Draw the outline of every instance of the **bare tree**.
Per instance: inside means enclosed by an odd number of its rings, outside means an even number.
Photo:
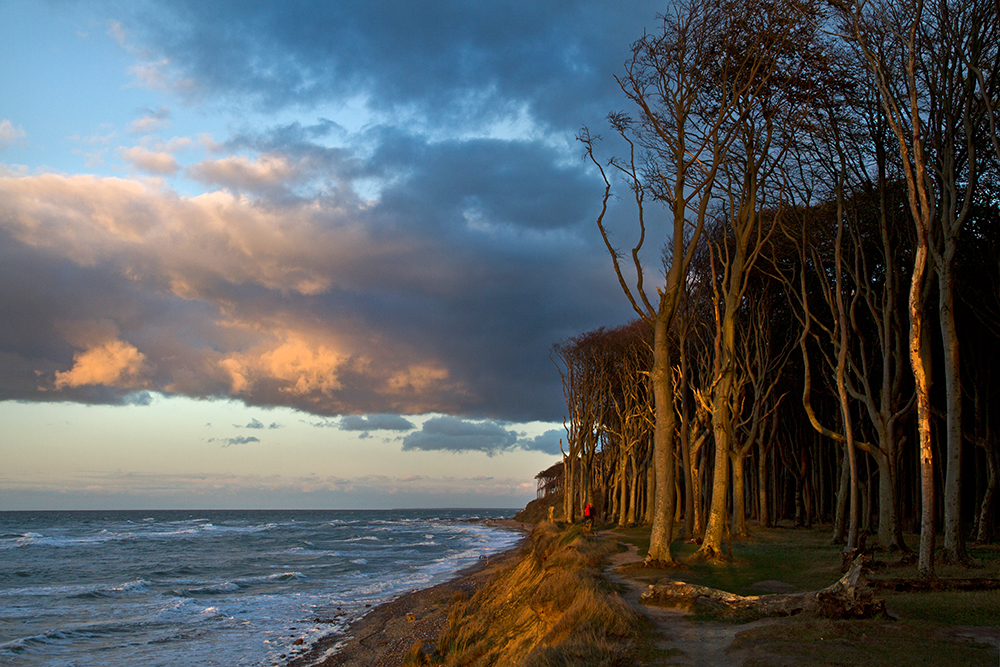
[[[711,509],[703,543],[696,556],[711,559],[720,557],[725,524],[730,462],[742,466],[743,458],[734,449],[733,440],[741,385],[737,360],[737,332],[747,290],[757,262],[782,215],[783,186],[782,165],[799,122],[804,113],[822,65],[816,58],[818,33],[814,22],[818,9],[814,3],[784,0],[776,2],[756,3],[727,26],[725,49],[719,58],[724,64],[728,59],[741,64],[732,71],[748,78],[744,81],[728,77],[709,92],[710,99],[724,99],[731,105],[730,118],[736,137],[727,154],[722,173],[718,212],[719,230],[712,252],[713,286],[716,290],[716,334],[713,346],[714,362],[711,384],[713,435],[716,450]],[[739,91],[730,98],[727,92],[736,87]]]
[[[916,384],[917,416],[921,470],[921,532],[917,571],[927,578],[934,574],[935,502],[934,471],[930,402],[931,368],[930,334],[927,328],[924,293],[930,270],[931,233],[937,213],[931,177],[924,115],[926,99],[919,88],[920,33],[924,10],[923,0],[867,3],[862,0],[837,0],[845,27],[872,76],[888,123],[895,138],[907,187],[909,209],[915,229],[916,243],[909,292],[909,351],[911,367]]]
[[[995,64],[999,24],[994,3],[947,0],[869,3],[838,1],[845,25],[873,77],[887,120],[897,140],[917,239],[910,293],[910,338],[911,364],[916,380],[921,459],[925,468],[922,487],[924,508],[919,569],[923,576],[933,575],[934,496],[930,417],[930,353],[922,297],[925,279],[937,278],[938,318],[942,340],[946,406],[944,516],[944,558],[960,562],[968,562],[961,523],[962,421],[961,368],[955,306],[955,259],[961,232],[973,204],[981,170],[979,154],[983,126],[989,128],[996,149],[994,104],[997,84],[987,80],[982,64]]]
[[[680,301],[684,280],[704,226],[715,180],[738,128],[731,122],[736,100],[759,81],[755,75],[763,65],[754,57],[719,59],[737,19],[735,8],[724,0],[678,2],[663,19],[662,32],[644,37],[633,45],[633,54],[618,82],[626,97],[637,106],[637,117],[615,112],[609,118],[614,129],[630,147],[630,157],[608,163],[632,191],[640,233],[630,255],[636,286],[627,281],[619,253],[610,240],[605,221],[613,187],[606,171],[594,154],[595,137],[585,128],[579,137],[605,182],[605,193],[598,225],[610,254],[619,282],[637,314],[653,328],[653,362],[650,377],[655,413],[653,456],[655,498],[648,563],[673,564],[670,547],[675,509],[674,455],[677,420],[674,397],[669,331]],[[642,256],[647,236],[645,209],[647,196],[668,209],[672,227],[666,251],[668,269],[664,285],[652,297],[646,290]],[[721,93],[710,101],[705,98],[706,87]]]

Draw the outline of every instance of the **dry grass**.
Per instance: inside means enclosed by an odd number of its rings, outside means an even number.
[[[615,547],[609,542],[591,538],[574,527],[562,532],[552,524],[543,523],[536,526],[522,558],[495,576],[470,599],[454,603],[449,620],[449,627],[439,640],[439,654],[435,663],[447,666],[487,666],[492,665],[535,667],[607,666],[627,665],[641,621],[632,608],[615,593],[600,576],[600,564]]]

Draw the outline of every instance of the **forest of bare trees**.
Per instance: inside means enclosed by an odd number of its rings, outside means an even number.
[[[662,18],[662,28],[637,41],[618,81],[630,107],[608,117],[622,155],[606,158],[600,137],[585,128],[579,137],[606,187],[597,223],[623,291],[638,318],[626,326],[583,333],[556,345],[552,354],[562,374],[567,407],[563,468],[564,514],[571,521],[591,502],[606,522],[651,525],[650,561],[671,562],[671,535],[700,540],[699,557],[719,558],[725,539],[749,535],[748,518],[768,526],[784,518],[797,524],[830,523],[834,540],[853,548],[866,532],[885,549],[916,549],[921,575],[934,576],[934,557],[968,563],[967,542],[997,539],[998,429],[1000,352],[1000,0],[753,0],[678,0]],[[627,232],[633,240],[626,249],[615,244]]]

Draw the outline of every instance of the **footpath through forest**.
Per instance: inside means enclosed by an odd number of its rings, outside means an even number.
[[[747,624],[737,625],[713,621],[695,622],[689,619],[687,611],[643,604],[639,598],[648,585],[636,579],[622,576],[617,572],[620,567],[642,562],[635,545],[626,545],[627,549],[612,555],[605,569],[605,577],[624,588],[623,596],[636,610],[647,618],[661,637],[656,647],[659,654],[669,661],[663,664],[698,667],[740,667],[744,662],[747,653],[745,649],[729,650],[737,633],[750,628],[779,622],[775,619],[763,619]],[[605,539],[615,539],[614,533],[606,532],[600,535]]]

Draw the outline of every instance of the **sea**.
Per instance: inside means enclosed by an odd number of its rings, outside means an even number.
[[[0,512],[0,665],[82,667],[301,665],[305,656],[327,657],[344,637],[350,623],[380,604],[408,592],[452,579],[461,570],[517,544],[521,533],[485,524],[486,519],[514,516],[515,509],[467,510],[307,511],[126,511]]]

